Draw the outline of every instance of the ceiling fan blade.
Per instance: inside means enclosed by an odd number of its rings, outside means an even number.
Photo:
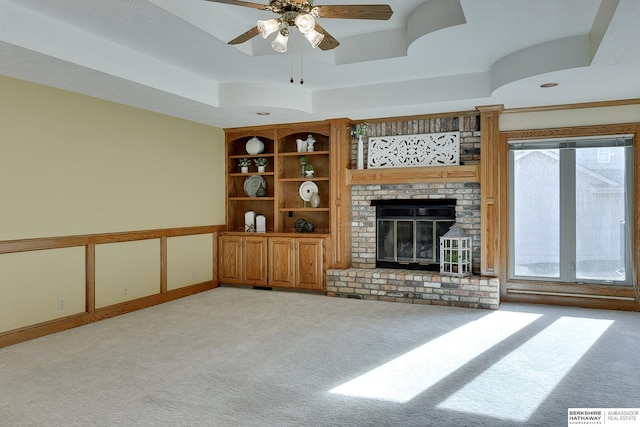
[[[232,40],[227,43],[231,45],[239,44],[243,43],[258,35],[259,34],[258,27],[254,27],[249,30]]]
[[[341,44],[335,38],[316,22],[315,30],[325,35],[318,47],[322,50],[330,50],[336,48]]]
[[[360,19],[381,20],[387,20],[392,16],[393,12],[389,5],[323,5],[321,6],[315,6],[318,12],[318,16],[324,18]]]
[[[262,10],[267,10],[265,5],[261,4],[243,1],[235,0],[204,0],[207,1],[217,3],[221,3],[239,6],[247,7]]]

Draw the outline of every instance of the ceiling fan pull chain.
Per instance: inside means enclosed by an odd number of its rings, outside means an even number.
[[[301,76],[300,83],[301,85],[304,84],[303,73],[303,46],[304,45],[300,44],[300,72]]]
[[[290,50],[290,83],[292,84],[294,83],[293,72],[293,54]]]

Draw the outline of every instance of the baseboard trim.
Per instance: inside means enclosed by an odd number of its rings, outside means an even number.
[[[633,302],[637,300],[632,297],[619,296],[607,295],[594,295],[590,294],[570,293],[558,292],[546,291],[528,290],[512,289],[508,289],[506,293],[513,294],[542,295],[549,296],[571,297],[582,298],[599,299],[603,299],[625,301],[631,301]]]
[[[98,309],[90,313],[86,312],[77,314],[62,318],[36,324],[1,333],[0,334],[0,348],[70,329],[91,323],[164,303],[209,290],[219,287],[218,281],[209,281],[201,283],[134,300],[129,301]]]

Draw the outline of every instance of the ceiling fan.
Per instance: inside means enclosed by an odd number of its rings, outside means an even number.
[[[264,39],[274,32],[278,32],[276,38],[272,43],[272,47],[279,52],[286,52],[289,33],[289,27],[296,26],[314,48],[319,47],[323,50],[330,50],[336,48],[340,43],[315,21],[315,18],[366,19],[373,20],[388,20],[394,13],[389,5],[324,5],[314,6],[313,0],[270,0],[268,5],[236,0],[205,0],[212,2],[241,6],[261,10],[266,10],[279,14],[279,18],[258,21],[257,25],[229,42],[232,45],[243,43],[260,34]]]

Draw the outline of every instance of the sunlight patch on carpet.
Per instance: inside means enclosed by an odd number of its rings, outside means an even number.
[[[483,415],[521,422],[526,422],[534,412],[572,368],[614,321],[597,319],[562,317],[522,345],[496,363],[471,382],[437,406],[438,408]]]
[[[498,311],[466,324],[350,381],[332,389],[329,393],[404,403],[412,399],[455,371],[479,355],[526,326],[541,316],[539,314]]]

